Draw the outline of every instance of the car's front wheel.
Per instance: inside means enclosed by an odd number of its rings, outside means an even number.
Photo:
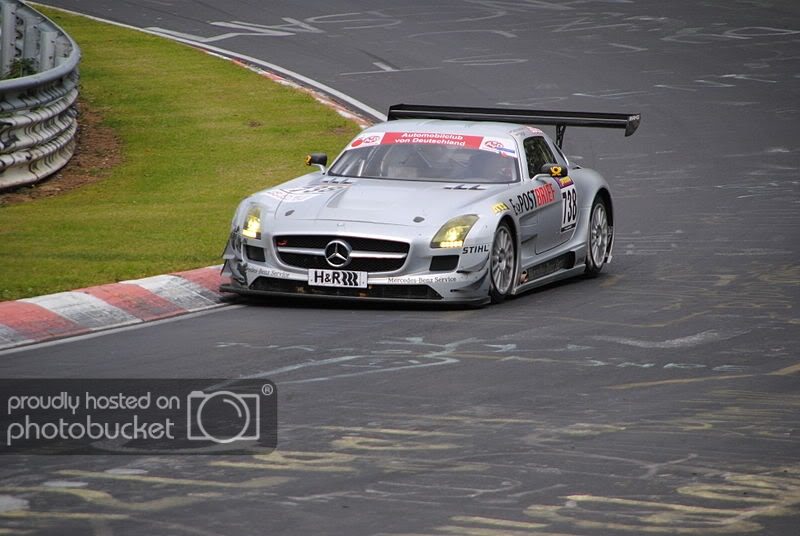
[[[506,222],[501,222],[495,233],[492,246],[489,269],[491,281],[490,288],[490,296],[493,303],[501,302],[509,295],[512,290],[516,265],[516,245],[509,226]]]
[[[607,208],[603,199],[598,197],[594,200],[590,214],[587,247],[586,268],[585,273],[591,276],[595,276],[600,273],[605,263],[610,239],[610,233]]]

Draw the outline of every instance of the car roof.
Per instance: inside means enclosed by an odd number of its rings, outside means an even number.
[[[380,123],[366,129],[363,133],[370,132],[419,132],[445,134],[478,135],[483,136],[512,136],[526,127],[518,124],[497,122],[475,121],[442,120],[438,119],[404,119],[402,120],[394,120]]]

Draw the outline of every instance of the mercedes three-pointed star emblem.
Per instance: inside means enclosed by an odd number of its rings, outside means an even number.
[[[350,256],[352,249],[348,243],[342,240],[331,240],[324,249],[325,257],[329,265],[335,268],[343,268],[349,264],[351,260]]]

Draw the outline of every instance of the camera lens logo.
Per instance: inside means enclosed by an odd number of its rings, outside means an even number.
[[[208,393],[193,391],[187,397],[187,439],[192,440],[210,441],[221,444],[226,444],[241,440],[260,440],[260,413],[259,396],[255,394],[237,394],[230,391],[219,391]]]

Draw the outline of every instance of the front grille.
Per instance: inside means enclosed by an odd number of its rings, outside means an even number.
[[[369,285],[365,288],[346,288],[309,286],[307,282],[265,277],[259,277],[249,286],[252,290],[310,295],[344,297],[354,297],[392,299],[441,300],[442,296],[430,287],[426,285]]]
[[[358,259],[353,259],[344,269],[351,271],[376,272],[390,272],[398,270],[404,265],[406,259],[389,259],[367,258],[360,258]],[[280,260],[291,266],[306,269],[335,269],[329,265],[323,256],[286,253],[279,253]]]
[[[330,241],[338,239],[346,241],[355,250],[371,251],[393,253],[403,253],[407,254],[409,250],[409,244],[403,242],[379,239],[356,237],[346,237],[330,235],[285,235],[283,236],[276,236],[274,240],[277,247],[295,247],[324,249]]]
[[[401,269],[405,263],[409,248],[409,244],[403,242],[387,240],[357,237],[341,237],[329,235],[287,235],[275,237],[274,242],[279,259],[284,263],[290,266],[303,269],[334,269],[326,260],[324,254],[325,247],[333,240],[341,240],[348,243],[352,249],[350,263],[343,267],[348,270],[372,273],[385,272],[393,272]],[[397,258],[383,258],[383,256],[393,256]],[[301,249],[308,251],[295,251]]]

